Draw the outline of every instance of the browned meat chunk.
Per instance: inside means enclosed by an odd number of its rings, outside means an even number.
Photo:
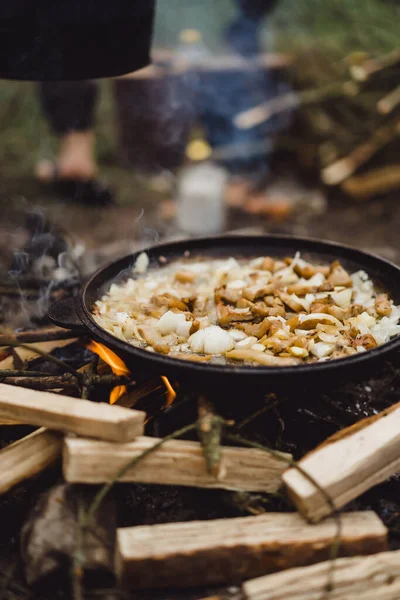
[[[377,296],[375,300],[375,307],[376,313],[380,316],[387,316],[391,314],[392,310],[391,304],[387,294],[383,293],[378,295]]]
[[[352,287],[352,281],[350,276],[346,270],[342,266],[339,261],[334,261],[331,266],[331,271],[327,281],[334,287],[337,286]]]
[[[270,328],[270,323],[266,318],[260,323],[256,324],[246,323],[238,323],[237,328],[245,332],[249,337],[254,336],[259,339],[266,335],[266,334]]]

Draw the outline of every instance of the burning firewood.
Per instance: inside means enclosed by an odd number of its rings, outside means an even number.
[[[281,484],[281,475],[291,455],[282,453],[282,461],[259,450],[229,447],[222,447],[221,474],[219,479],[207,472],[201,444],[189,441],[171,440],[147,456],[124,474],[120,480],[126,482],[155,483],[165,485],[173,485],[253,491],[276,492]],[[76,438],[66,438],[63,453],[63,470],[66,481],[73,483],[101,483],[110,481],[121,468],[134,458],[160,441],[158,438],[141,437],[128,444],[113,444],[92,440]]]
[[[377,415],[366,419],[342,431],[330,438],[318,448],[304,457],[299,464],[301,469],[317,481],[331,499],[333,506],[339,509],[372,487],[400,471],[400,403]],[[291,468],[284,473],[283,478],[290,496],[303,516],[313,523],[332,513],[332,507],[327,503],[326,499],[298,469]]]
[[[328,559],[335,530],[335,520],[328,520],[317,526],[307,525],[297,513],[271,513],[252,517],[166,524],[117,529],[117,568],[124,584],[132,588],[185,587],[238,581],[292,567],[310,564]],[[368,511],[343,514],[340,552],[344,556],[375,553],[387,549],[386,529],[375,513]]]
[[[384,552],[365,557],[359,557],[341,558],[335,561],[334,587],[331,596],[336,600],[347,600],[351,598],[358,598],[364,600],[375,600],[379,598],[385,598],[385,600],[397,600],[400,596],[400,578],[399,573],[400,551]],[[316,565],[292,569],[279,573],[258,578],[247,582],[243,586],[245,600],[319,600],[325,597],[327,576],[331,563],[323,562]]]
[[[87,436],[116,441],[128,441],[143,433],[145,413],[103,403],[97,403],[46,392],[42,392],[0,384],[0,418],[14,419],[27,424],[43,426],[56,430],[70,432]]]
[[[62,445],[62,438],[58,434],[46,430],[43,428],[32,433],[12,444],[4,448],[0,452],[0,463],[1,467],[0,476],[0,494],[5,492],[18,483],[39,473],[55,461],[61,453]]]

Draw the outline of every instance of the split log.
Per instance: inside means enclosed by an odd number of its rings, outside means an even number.
[[[286,463],[259,450],[233,447],[222,447],[221,475],[217,478],[207,472],[201,444],[196,442],[177,440],[166,441],[159,449],[151,453],[126,472],[120,481],[189,486],[207,488],[216,488],[275,493],[281,485],[281,479]],[[83,439],[65,438],[63,454],[63,465],[64,477],[68,482],[96,484],[111,481],[121,468],[160,440],[156,438],[140,437],[130,444],[113,444]],[[282,454],[283,458],[290,459],[292,455]]]
[[[28,424],[47,427],[46,428],[114,441],[129,441],[143,433],[145,416],[144,412],[83,400],[55,394],[0,384],[0,418],[15,420]]]
[[[353,598],[360,600],[398,600],[400,596],[400,551],[378,553],[367,557],[340,558],[336,560],[334,566],[333,590],[326,595],[327,576],[331,567],[330,561],[311,566],[293,569],[248,581],[243,585],[245,600],[320,600],[325,597],[331,600],[346,600]]]
[[[14,443],[6,447],[0,451],[0,494],[4,493],[20,482],[37,474],[46,468],[55,461],[61,453],[62,445],[62,437],[55,433],[46,430],[42,428],[26,436]]]
[[[74,337],[74,338],[69,337],[69,339],[48,341],[31,344],[27,344],[32,346],[32,351],[28,348],[15,348],[14,350],[22,362],[29,362],[41,357],[38,353],[34,351],[34,347],[45,352],[50,353],[57,348],[61,348],[69,345],[77,341],[78,338]],[[9,356],[0,362],[0,369],[14,369],[14,356]]]
[[[299,463],[300,467],[314,479],[326,492],[336,509],[341,508],[367,490],[400,471],[400,403],[377,415],[363,420],[331,437],[326,442],[303,458]],[[322,493],[298,470],[290,467],[283,476],[289,495],[302,515],[310,521],[316,522],[333,512]]]
[[[238,582],[244,579],[297,566],[310,564],[328,559],[335,536],[336,526],[335,520],[330,519],[316,526],[307,525],[298,513],[270,513],[264,515],[249,517],[122,528],[117,531],[117,570],[124,584],[133,588],[187,587],[191,586]],[[375,553],[387,549],[387,530],[374,512],[367,511],[342,514],[341,556]]]

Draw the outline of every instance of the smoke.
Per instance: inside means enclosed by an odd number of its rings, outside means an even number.
[[[69,293],[80,283],[80,270],[76,259],[82,252],[82,247],[76,247],[68,243],[66,233],[48,223],[44,213],[39,207],[29,208],[26,214],[24,227],[26,240],[22,248],[14,250],[12,263],[8,271],[9,283],[13,285],[18,292],[17,303],[19,310],[9,311],[9,321],[20,326],[29,326],[47,319],[47,314],[49,306],[54,299],[65,291]]]

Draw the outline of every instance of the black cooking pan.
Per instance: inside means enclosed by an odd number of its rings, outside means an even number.
[[[390,357],[390,353],[400,346],[400,335],[376,348],[354,356],[325,362],[287,367],[275,367],[228,365],[216,365],[180,360],[134,347],[112,336],[99,326],[92,317],[91,309],[94,304],[109,288],[112,282],[118,282],[132,276],[132,269],[139,252],[112,263],[96,272],[84,286],[77,297],[57,302],[50,307],[50,319],[59,326],[73,330],[83,330],[92,338],[106,345],[117,353],[127,364],[136,378],[148,377],[156,375],[165,375],[178,381],[196,391],[212,389],[219,394],[243,393],[243,390],[263,393],[289,390],[293,391],[310,384],[313,389],[320,384],[329,387],[343,378],[352,379],[360,376],[368,379],[373,369]],[[232,257],[241,258],[268,255],[275,257],[293,256],[299,250],[304,259],[322,263],[329,263],[337,259],[351,272],[364,269],[379,287],[387,292],[396,304],[400,304],[400,268],[381,258],[344,245],[312,239],[299,238],[288,236],[227,236],[181,241],[158,245],[147,250],[152,268],[161,268],[165,263],[165,259],[169,262],[189,254],[193,257]]]

